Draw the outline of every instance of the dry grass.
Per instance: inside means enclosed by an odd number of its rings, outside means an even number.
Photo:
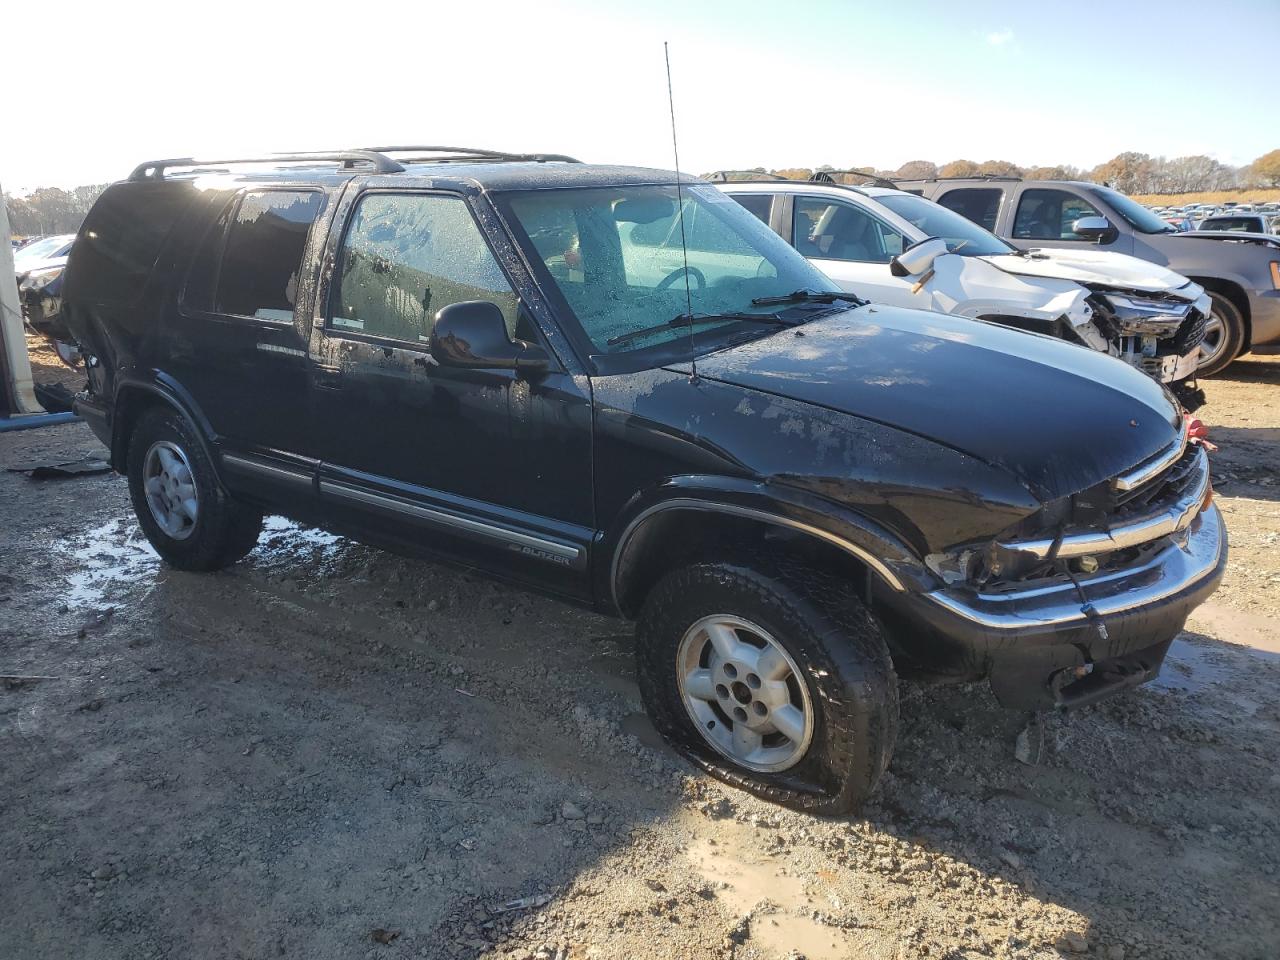
[[[1200,192],[1177,194],[1132,195],[1132,199],[1144,205],[1179,206],[1188,203],[1221,203],[1231,201],[1246,203],[1257,203],[1271,201],[1280,201],[1280,188],[1256,188],[1250,189]]]

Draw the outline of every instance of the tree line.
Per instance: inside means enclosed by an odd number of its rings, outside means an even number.
[[[1177,194],[1204,191],[1280,186],[1280,148],[1265,154],[1249,164],[1235,167],[1202,155],[1168,158],[1127,151],[1089,170],[1069,165],[1024,167],[1008,161],[990,160],[981,163],[961,158],[940,165],[928,160],[911,160],[894,170],[879,170],[869,167],[849,168],[864,174],[889,179],[916,179],[988,176],[1022,177],[1029,179],[1084,180],[1107,184],[1126,194]],[[829,164],[813,168],[786,168],[768,171],[761,166],[745,172],[766,173],[794,179],[807,179],[816,173],[834,170]]]
[[[24,197],[4,196],[11,232],[14,236],[51,235],[77,232],[89,210],[98,197],[106,188],[106,183],[76,187],[69,191],[58,188],[41,188]]]
[[[869,167],[852,168],[862,173],[889,179],[918,179],[936,177],[1013,176],[1035,179],[1072,179],[1106,183],[1126,194],[1173,194],[1257,187],[1280,187],[1280,148],[1265,154],[1246,166],[1234,167],[1202,155],[1168,158],[1127,151],[1089,170],[1069,165],[1023,167],[1008,161],[994,160],[979,162],[961,159],[938,165],[928,160],[911,160],[895,170],[879,170]],[[41,188],[24,197],[4,196],[12,234],[19,236],[76,232],[91,206],[107,185],[98,183],[67,190],[52,187]],[[807,179],[817,172],[834,170],[829,164],[814,168],[787,168],[769,171],[761,166],[745,172],[768,173],[795,179]]]

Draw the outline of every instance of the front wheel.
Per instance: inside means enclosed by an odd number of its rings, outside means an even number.
[[[1212,304],[1210,315],[1206,322],[1204,337],[1199,347],[1200,357],[1196,370],[1196,376],[1210,376],[1221,371],[1233,361],[1242,351],[1245,339],[1245,324],[1239,309],[1228,299],[1220,293],[1209,291]]]
[[[810,567],[711,562],[675,570],[656,585],[645,602],[638,629],[637,655],[640,690],[652,720],[671,744],[708,773],[760,797],[794,809],[824,815],[848,814],[868,798],[889,762],[896,735],[898,712],[896,678],[883,636],[873,617],[845,584]]]

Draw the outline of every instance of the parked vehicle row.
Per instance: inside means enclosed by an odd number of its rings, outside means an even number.
[[[895,747],[898,674],[990,682],[1000,702],[1025,710],[1086,703],[1154,677],[1188,613],[1217,587],[1226,562],[1226,533],[1212,497],[1207,460],[1177,403],[1155,379],[1096,350],[960,316],[868,301],[839,287],[801,254],[835,250],[838,214],[855,207],[900,236],[860,234],[856,242],[880,244],[909,275],[986,272],[999,300],[1015,287],[1063,285],[1063,312],[1080,299],[1070,259],[1019,257],[979,230],[915,242],[933,214],[923,201],[840,190],[803,195],[741,191],[749,210],[711,184],[662,170],[580,164],[565,157],[420,147],[280,157],[281,165],[152,161],[106,191],[89,214],[66,267],[61,313],[87,358],[88,388],[75,404],[127,478],[139,524],[162,558],[181,570],[213,570],[235,562],[255,545],[264,513],[279,513],[396,550],[439,556],[637,622],[637,669],[645,705],[662,735],[704,770],[773,801],[826,815],[851,811],[873,790]],[[992,247],[965,257],[961,242]]]
[[[1209,231],[1224,231],[1269,234],[1280,234],[1280,214],[1275,214],[1241,212],[1243,213],[1221,213],[1206,217],[1198,221],[1197,229]]]
[[[13,254],[20,302],[26,324],[51,342],[63,362],[73,366],[79,362],[79,353],[73,342],[73,337],[61,321],[61,292],[63,275],[76,234],[65,234],[36,239],[26,244]]]
[[[1046,334],[1114,356],[1173,387],[1188,410],[1202,403],[1202,392],[1187,382],[1195,376],[1211,300],[1201,287],[1172,272],[1128,256],[1091,250],[1020,250],[952,210],[897,188],[841,185],[824,173],[821,180],[808,182],[769,178],[723,181],[722,189],[753,212],[844,289],[876,302],[938,311]],[[695,222],[689,235],[697,240],[698,230]]]
[[[900,182],[898,186],[937,202],[968,217],[1023,250],[1066,249],[1126,254],[1167,268],[1204,287],[1213,302],[1204,336],[1198,373],[1206,376],[1219,372],[1244,351],[1280,348],[1280,237],[1224,231],[1179,232],[1142,205],[1108,187],[1088,182],[1038,181],[1004,178],[997,180],[969,179],[938,179]]]

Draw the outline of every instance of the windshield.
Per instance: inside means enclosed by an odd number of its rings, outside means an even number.
[[[14,253],[15,266],[20,266],[25,262],[34,262],[51,256],[62,246],[67,243],[70,238],[62,236],[48,237],[31,243]]]
[[[899,216],[909,221],[928,236],[942,238],[946,243],[948,251],[965,256],[980,256],[1001,255],[1014,252],[1015,248],[966,218],[936,203],[910,193],[875,196],[875,200]]]
[[[725,332],[767,333],[772,327],[743,318],[742,313],[768,318],[778,308],[752,303],[755,298],[784,297],[798,290],[831,291],[836,287],[744,207],[714,187],[694,183],[684,188],[684,232],[687,248],[688,302],[677,190],[674,185],[626,185],[600,188],[543,190],[509,195],[502,203],[525,233],[525,246],[537,266],[541,266],[588,339],[593,356],[643,351],[691,337],[689,324],[665,325],[692,312],[695,317],[739,314],[697,326],[700,347],[712,349],[723,344]],[[662,328],[639,336],[636,332],[657,326]],[[821,312],[839,308],[826,304]]]
[[[1203,220],[1200,226],[1200,230],[1207,230],[1241,232],[1263,232],[1263,220],[1258,217],[1214,217]]]
[[[1108,187],[1095,187],[1091,191],[1108,203],[1116,213],[1132,227],[1140,232],[1151,234],[1177,232],[1175,228],[1157,215],[1128,197]]]

